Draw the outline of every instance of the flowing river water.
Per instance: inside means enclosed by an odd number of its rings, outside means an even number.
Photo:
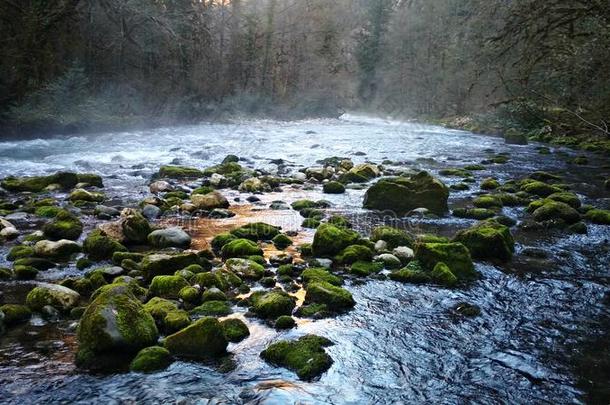
[[[517,243],[515,259],[502,267],[480,262],[475,265],[483,277],[466,288],[450,289],[377,280],[346,283],[357,303],[353,310],[341,316],[320,320],[299,320],[297,328],[281,333],[253,318],[246,319],[251,335],[246,340],[229,346],[230,359],[221,365],[177,361],[164,371],[152,374],[122,373],[107,375],[90,375],[74,368],[75,326],[72,321],[48,322],[37,317],[0,337],[0,403],[125,403],[278,404],[295,403],[330,404],[463,403],[572,403],[585,401],[573,360],[596,331],[598,321],[609,316],[608,296],[610,276],[610,227],[590,224],[587,235],[527,232],[512,228]],[[538,169],[562,174],[584,203],[608,209],[610,195],[602,189],[602,179],[608,176],[607,160],[591,155],[587,166],[575,166],[568,162],[574,151],[554,148],[552,155],[538,154],[537,145],[506,145],[502,139],[432,126],[350,115],[337,119],[290,122],[250,121],[18,141],[0,141],[0,176],[45,174],[60,170],[101,173],[111,200],[126,205],[147,196],[149,180],[161,165],[171,163],[202,168],[219,163],[228,153],[242,157],[246,166],[286,175],[330,156],[350,157],[355,163],[391,161],[403,168],[424,169],[438,176],[438,170],[478,163],[496,153],[508,153],[509,163],[492,165],[474,175],[478,181],[491,175],[502,181],[522,177]],[[245,203],[246,193],[228,192],[229,200],[239,197],[237,221],[251,217],[298,231],[302,217],[265,209],[272,200],[291,202],[299,198],[326,199],[332,202],[332,210],[348,216],[363,234],[385,219],[361,208],[364,190],[350,189],[343,195],[322,195],[319,187],[264,194],[256,208]],[[327,349],[335,364],[317,381],[303,382],[286,369],[269,366],[258,355],[269,344],[281,338],[293,338],[309,332],[326,337],[335,343]],[[395,223],[422,231],[448,235],[475,222],[449,216],[438,219],[393,219]],[[31,284],[26,282],[0,282],[0,303],[21,299]],[[470,319],[456,315],[451,309],[462,301],[480,306],[481,315]],[[70,266],[41,273],[42,279],[55,280],[83,272]],[[449,208],[463,206],[472,198],[472,192],[451,192]],[[518,220],[523,219],[523,208],[505,208],[503,213]],[[7,247],[0,247],[0,266],[6,266]],[[313,232],[299,230],[302,240],[312,239]],[[523,253],[537,249],[547,252],[545,257]],[[461,181],[457,178],[439,176],[448,184]],[[235,316],[243,318],[244,308],[235,307]],[[22,226],[28,226],[28,218],[21,218]],[[208,228],[223,226],[221,220]]]

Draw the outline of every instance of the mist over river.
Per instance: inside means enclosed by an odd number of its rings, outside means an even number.
[[[511,227],[517,245],[514,260],[500,267],[480,260],[474,264],[483,277],[467,286],[454,289],[373,279],[345,281],[356,302],[354,309],[339,316],[317,320],[297,319],[298,328],[279,332],[255,318],[243,318],[247,308],[233,306],[234,316],[246,320],[251,336],[227,348],[231,356],[220,365],[177,360],[164,371],[148,374],[130,372],[100,375],[83,373],[74,366],[75,328],[73,321],[48,322],[37,316],[0,337],[0,403],[123,403],[274,404],[519,403],[576,403],[584,401],[572,358],[595,332],[594,322],[610,315],[607,300],[610,275],[609,226],[587,224],[588,234],[525,231]],[[450,191],[449,209],[466,206],[484,178],[495,177],[500,183],[539,171],[559,173],[584,204],[609,209],[610,201],[599,180],[608,174],[607,160],[591,154],[587,165],[572,165],[570,158],[584,153],[555,147],[552,155],[539,154],[540,144],[506,145],[503,139],[433,126],[347,114],[338,119],[316,119],[291,122],[255,120],[176,127],[16,141],[0,141],[0,177],[49,174],[61,170],[103,175],[106,197],[120,205],[136,204],[149,194],[148,184],[161,165],[172,164],[202,168],[218,164],[230,153],[239,156],[243,166],[286,177],[325,158],[335,156],[350,158],[354,163],[390,161],[387,166],[429,171],[448,185],[459,183],[461,178],[439,175],[441,169],[470,165],[503,153],[510,157],[507,163],[489,165],[473,174],[476,180],[469,191]],[[448,236],[477,222],[448,215],[441,218],[382,218],[361,207],[366,189],[348,188],[346,194],[322,194],[321,189],[285,189],[264,194],[255,212],[258,220],[282,221],[283,228],[299,228],[299,216],[281,218],[267,206],[276,199],[290,203],[301,198],[329,200],[332,211],[347,216],[364,235],[385,220],[418,231]],[[265,363],[258,354],[275,340],[295,338],[308,333],[324,336],[335,344],[326,349],[334,364],[317,381],[303,382],[291,371]],[[21,300],[32,281],[0,281],[0,304]],[[84,272],[70,265],[39,274],[39,280],[54,281]],[[462,301],[480,307],[481,316],[459,317],[452,309]],[[250,210],[247,193],[234,190],[225,192],[231,203]],[[506,206],[502,213],[519,221],[525,217],[523,209]],[[0,267],[11,267],[5,257],[10,245],[0,246]],[[537,250],[548,252],[545,258],[523,253]],[[304,241],[312,238],[314,230],[300,232]],[[85,223],[87,233],[96,222]]]

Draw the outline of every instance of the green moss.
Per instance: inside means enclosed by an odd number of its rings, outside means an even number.
[[[592,209],[585,214],[585,218],[593,223],[605,225],[610,225],[610,210]]]
[[[133,211],[130,214],[123,218],[122,223],[122,231],[126,241],[127,242],[139,244],[145,244],[149,241],[146,239],[152,230],[148,221],[141,213]]]
[[[217,319],[211,317],[207,317],[194,322],[189,326],[167,337],[164,341],[164,346],[174,355],[187,358],[202,359],[212,358],[221,356],[225,354],[228,343],[221,325]]]
[[[152,316],[156,323],[159,327],[163,327],[166,316],[170,313],[178,310],[177,304],[174,302],[163,298],[157,297],[153,297],[143,306],[144,310]]]
[[[153,278],[149,287],[149,296],[156,296],[166,298],[175,299],[179,298],[179,294],[182,289],[189,286],[188,282],[182,276],[168,275],[163,276],[156,276]]]
[[[274,290],[266,293],[261,292],[254,293],[250,298],[252,305],[252,311],[262,318],[276,318],[281,315],[290,315],[295,307],[295,298],[282,291]]]
[[[350,245],[341,251],[335,258],[336,261],[341,264],[351,264],[357,261],[366,261],[370,262],[373,257],[373,252],[368,247],[360,245]]]
[[[484,208],[477,208],[471,209],[461,208],[457,208],[453,210],[453,214],[455,217],[482,220],[494,217],[496,215],[496,211],[490,209]]]
[[[301,274],[302,279],[304,283],[308,283],[317,281],[321,281],[329,283],[334,285],[339,286],[343,283],[343,280],[339,277],[330,273],[329,271],[323,268],[309,268],[304,270]]]
[[[31,280],[35,279],[37,275],[39,270],[34,267],[30,266],[20,265],[15,265],[13,269],[14,274],[17,280]]]
[[[227,269],[243,279],[252,280],[258,280],[262,278],[264,274],[265,270],[263,266],[253,261],[248,259],[236,258],[231,258],[226,261],[225,265]]]
[[[13,274],[12,270],[8,268],[0,268],[0,280],[8,280],[12,278]]]
[[[44,225],[42,229],[45,236],[53,240],[67,239],[70,240],[77,240],[83,231],[83,225],[80,220],[68,211],[63,210],[57,214],[54,219]]]
[[[228,341],[235,343],[242,341],[250,335],[249,329],[245,323],[239,319],[235,318],[230,318],[222,321],[220,323],[224,333]]]
[[[391,280],[398,281],[408,283],[412,283],[416,284],[427,283],[431,281],[431,275],[424,269],[419,261],[411,261],[407,266],[399,270],[393,272],[388,275]]]
[[[468,184],[461,182],[463,183],[459,183],[451,185],[450,188],[451,190],[460,191],[465,191],[470,189],[470,187]]]
[[[300,211],[307,208],[318,208],[319,206],[317,202],[311,200],[307,200],[305,199],[303,200],[298,200],[292,203],[291,206],[294,210],[299,211]]]
[[[121,265],[122,262],[127,259],[134,261],[134,262],[138,263],[142,262],[142,261],[146,255],[145,255],[141,253],[135,253],[123,251],[116,251],[112,256],[112,262],[117,265]]]
[[[192,315],[203,316],[224,316],[228,315],[232,313],[232,309],[227,301],[207,301],[190,311]]]
[[[323,186],[323,192],[327,194],[341,194],[345,192],[345,187],[342,183],[335,181],[330,181],[332,182],[325,183]]]
[[[481,190],[492,190],[496,189],[500,187],[500,183],[495,179],[491,178],[488,178],[483,180],[480,186]]]
[[[306,303],[319,303],[327,305],[328,308],[333,311],[340,311],[351,308],[356,304],[350,292],[342,288],[323,281],[313,281],[307,285],[305,300]]]
[[[85,183],[91,186],[102,188],[104,187],[102,177],[98,175],[90,173],[78,173],[77,175],[78,183]]]
[[[381,240],[385,241],[388,245],[388,249],[393,249],[399,246],[405,246],[409,247],[413,246],[413,237],[403,230],[388,226],[380,226],[373,229],[371,236],[371,240],[374,242]]]
[[[217,235],[212,239],[211,244],[213,250],[217,252],[221,250],[223,246],[234,240],[238,239],[237,237],[229,233],[222,233]]]
[[[339,215],[334,215],[329,218],[327,222],[337,227],[350,228],[352,227],[352,225],[347,218],[344,217]]]
[[[14,265],[17,266],[26,266],[33,267],[40,271],[51,269],[49,268],[57,267],[55,263],[47,259],[32,257],[28,257],[26,258],[22,258],[15,260]]]
[[[382,211],[389,210],[394,212],[399,215],[403,215],[414,209],[423,207],[428,209],[433,213],[440,215],[444,214],[448,209],[447,202],[449,194],[449,188],[439,180],[431,176],[426,172],[421,172],[408,178],[404,177],[384,179],[380,180],[365,192],[363,207]]]
[[[41,311],[43,307],[49,305],[61,311],[67,311],[76,306],[81,296],[76,292],[60,285],[50,284],[41,284],[30,291],[26,298],[26,304],[31,310],[39,312]]]
[[[192,323],[191,319],[189,315],[186,311],[182,310],[177,310],[173,311],[170,311],[165,317],[163,321],[164,329],[167,333],[173,333],[182,329],[188,326]]]
[[[503,204],[502,199],[495,195],[482,195],[473,200],[474,206],[478,208],[502,208]]]
[[[25,322],[29,320],[31,316],[31,311],[26,305],[9,304],[4,305],[0,306],[0,312],[4,312],[4,323],[9,326],[23,322]]]
[[[319,220],[315,218],[308,218],[304,220],[301,225],[303,228],[314,229],[318,228],[319,227],[321,223],[320,220]]]
[[[437,263],[442,262],[448,264],[452,272],[460,281],[465,280],[471,280],[477,278],[477,273],[472,262],[469,250],[462,243],[418,243],[415,247],[415,259],[418,260],[426,271],[431,271],[435,267]]]
[[[309,318],[321,318],[329,316],[331,314],[328,308],[325,304],[311,303],[312,304],[303,305],[298,308],[296,312],[297,316]]]
[[[467,247],[472,257],[479,259],[485,259],[505,261],[509,261],[512,257],[514,250],[514,240],[510,232],[509,228],[494,221],[485,221],[479,223],[472,227],[458,232],[453,240],[461,243]]]
[[[313,335],[306,335],[295,341],[280,341],[272,344],[263,351],[260,355],[265,361],[278,366],[285,367],[297,373],[298,377],[304,380],[311,380],[328,370],[332,364],[332,360],[323,348],[332,344],[332,342],[325,338]]]
[[[541,206],[540,206],[533,211],[533,217],[537,222],[541,222],[551,220],[555,220],[559,219],[564,221],[569,224],[572,224],[580,221],[580,214],[575,209],[564,203],[550,200],[544,200]]]
[[[79,201],[90,202],[100,202],[104,201],[105,197],[103,193],[94,192],[90,192],[86,190],[82,189],[76,189],[71,192],[69,196],[69,200],[73,202]]]
[[[232,288],[240,286],[242,284],[242,280],[235,274],[227,270],[214,270],[214,271],[196,274],[190,281],[194,285],[198,285],[203,288],[208,288],[215,287],[223,291],[227,291]]]
[[[130,370],[136,372],[152,372],[162,370],[168,367],[172,362],[172,357],[170,352],[165,348],[157,346],[151,346],[141,350],[132,361],[130,365]]]
[[[550,185],[540,181],[532,181],[528,182],[521,186],[521,190],[533,195],[541,197],[547,197],[552,194],[560,193],[564,190],[556,186]]]
[[[344,228],[340,228],[330,224],[321,224],[317,230],[314,236],[312,247],[313,255],[321,257],[333,257],[347,247],[354,244],[359,239],[359,235],[355,232]]]
[[[554,193],[547,197],[549,200],[558,201],[566,204],[576,209],[581,208],[581,202],[579,198],[576,194],[569,192],[562,192],[558,193]]]
[[[158,173],[159,177],[164,178],[180,179],[191,178],[199,178],[204,177],[204,173],[200,170],[193,168],[181,166],[172,166],[169,165],[165,166],[161,166]]]
[[[470,177],[473,175],[468,170],[460,168],[451,168],[447,169],[443,169],[439,171],[440,176],[457,177]]]
[[[443,285],[443,286],[452,287],[456,285],[458,281],[457,277],[452,273],[450,269],[445,263],[439,262],[435,266],[430,275],[432,280],[436,283]]]
[[[207,186],[204,186],[197,188],[192,191],[191,195],[204,195],[214,191],[214,188]]]
[[[127,248],[115,240],[105,235],[102,231],[98,229],[91,232],[84,241],[83,246],[83,251],[88,254],[88,257],[92,260],[96,261],[112,259],[115,252],[126,252]]]
[[[295,327],[296,323],[294,319],[290,316],[286,315],[282,315],[276,319],[274,325],[276,329],[280,330],[291,329]]]
[[[277,234],[272,240],[273,243],[276,248],[281,250],[285,249],[289,246],[292,245],[293,241],[287,236],[284,234]]]
[[[279,234],[280,228],[265,223],[259,222],[244,225],[238,228],[231,231],[230,233],[238,238],[243,239],[249,239],[253,241],[264,240],[270,240],[274,237]]]
[[[254,242],[250,240],[246,239],[236,239],[226,244],[222,247],[221,252],[222,257],[226,259],[230,258],[241,257],[246,257],[254,255],[263,255],[262,249]]]
[[[56,217],[58,213],[62,211],[62,208],[55,206],[42,206],[35,209],[35,215],[45,218],[52,218]]]
[[[357,261],[351,265],[349,273],[362,277],[366,277],[372,274],[379,273],[383,268],[383,264],[375,262]]]
[[[182,288],[179,292],[179,298],[188,304],[193,305],[198,305],[201,301],[201,294],[199,289],[194,287],[189,286]]]
[[[10,261],[14,261],[18,259],[23,258],[30,257],[34,255],[34,250],[31,246],[21,245],[17,245],[12,248],[6,256],[6,259]]]
[[[48,186],[52,184],[59,184],[64,189],[69,189],[74,187],[79,182],[76,174],[68,172],[59,172],[49,176],[29,177],[15,178],[17,177],[7,177],[0,183],[5,190],[12,191],[16,191],[39,192],[43,190]]]

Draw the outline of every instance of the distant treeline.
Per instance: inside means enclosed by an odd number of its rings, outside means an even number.
[[[267,115],[283,117],[337,116],[345,109],[361,109],[395,116],[433,119],[469,116],[484,125],[526,132],[550,127],[555,132],[609,134],[606,124],[610,111],[610,0],[103,0],[0,0],[0,121],[4,127],[44,129],[157,124],[194,121],[237,114]]]

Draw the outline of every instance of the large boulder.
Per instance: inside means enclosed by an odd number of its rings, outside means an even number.
[[[64,260],[70,258],[72,255],[81,251],[81,246],[77,243],[70,240],[62,239],[58,241],[40,240],[34,246],[34,252],[36,256],[47,258],[53,260]]]
[[[324,347],[332,345],[331,341],[323,337],[312,335],[306,335],[295,341],[279,341],[270,345],[260,355],[264,360],[272,364],[287,368],[297,373],[298,377],[304,380],[311,380],[320,375],[330,368],[333,362],[330,356],[325,352]]]
[[[39,283],[36,287],[29,292],[26,298],[26,305],[33,311],[41,312],[44,306],[51,306],[61,311],[66,312],[77,306],[80,299],[79,293],[68,288],[59,285],[47,283]]]
[[[357,232],[330,224],[326,223],[318,227],[314,236],[312,247],[312,251],[315,256],[322,257],[333,257],[349,246],[355,244],[360,238]]]
[[[204,195],[199,194],[195,194],[191,196],[191,201],[194,206],[198,209],[209,211],[218,208],[228,208],[230,204],[226,198],[218,191],[213,191]]]
[[[87,308],[82,316],[77,332],[79,347],[76,359],[78,365],[87,368],[94,368],[112,365],[115,360],[128,358],[142,349],[156,344],[158,336],[158,331],[153,318],[144,308],[140,301],[131,293],[127,285],[118,284],[98,295]]]
[[[364,197],[364,208],[379,210],[383,211],[386,210],[392,211],[399,215],[403,215],[417,208],[426,208],[436,214],[443,215],[448,209],[447,202],[449,194],[449,188],[439,180],[433,177],[426,172],[421,172],[408,178],[403,177],[383,179],[379,181],[367,190]]]
[[[228,343],[221,324],[217,319],[211,317],[207,317],[199,320],[187,327],[165,338],[164,345],[172,354],[181,357],[197,359],[206,359],[218,357],[225,354]]]
[[[148,241],[153,247],[160,248],[175,247],[185,249],[189,249],[191,242],[191,238],[188,233],[177,227],[155,230],[148,235]]]
[[[473,258],[506,261],[510,260],[514,251],[514,240],[508,227],[500,224],[492,220],[481,222],[470,228],[458,232],[453,240],[464,244],[470,252]]]

